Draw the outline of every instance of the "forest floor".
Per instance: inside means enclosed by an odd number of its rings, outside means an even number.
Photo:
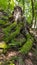
[[[29,53],[25,55],[26,54],[21,54],[17,51],[15,51],[11,49],[8,50],[5,54],[3,53],[0,54],[0,65],[8,65],[3,63],[6,63],[6,61],[10,61],[12,57],[16,56],[21,57],[21,61],[20,59],[16,61],[17,60],[14,61],[15,65],[37,65],[37,43],[34,43],[34,49],[33,46]],[[37,31],[35,32],[34,30],[34,33],[36,37],[36,42],[37,40]],[[21,63],[23,60],[23,64]],[[32,30],[31,32],[33,33]]]

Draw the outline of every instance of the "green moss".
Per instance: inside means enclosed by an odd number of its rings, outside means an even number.
[[[10,29],[7,28],[3,29],[3,31],[5,35],[3,39],[3,40],[7,42],[12,39],[16,37],[15,36],[19,34],[20,32],[20,30],[22,26],[22,24],[17,24],[17,26],[15,21],[15,23],[12,24],[9,28]],[[10,33],[9,33],[12,27],[13,29],[14,26],[16,25],[16,27],[15,26],[15,31]]]
[[[13,31],[10,29],[12,29],[17,25],[15,21],[14,23],[5,28],[3,28],[4,36],[3,40],[6,42],[8,42],[11,35],[10,36],[10,31]]]
[[[8,22],[6,21],[0,20],[0,25],[4,25],[3,26]]]
[[[27,54],[32,47],[33,43],[33,40],[29,39],[27,39],[27,41],[23,46],[23,48],[22,46],[19,52]]]
[[[23,25],[21,24],[17,24],[16,29],[15,27],[15,32],[11,33],[10,37],[15,38],[15,36],[19,34],[21,29]]]
[[[12,29],[16,26],[16,22],[14,22],[14,23],[10,25],[5,28],[3,28],[3,31],[6,35],[9,34],[9,33],[11,30]]]

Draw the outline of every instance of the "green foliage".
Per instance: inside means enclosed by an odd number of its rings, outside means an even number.
[[[5,42],[0,42],[0,48],[5,48],[3,49],[7,48],[7,46]]]
[[[12,61],[9,65],[15,65]]]
[[[22,45],[24,42],[24,46],[21,48],[19,48],[19,50],[22,54],[22,52],[26,54],[27,52],[28,54],[28,52],[31,48],[33,44],[33,40],[31,35],[29,33],[26,35],[27,39],[27,40],[24,38],[19,38],[19,39],[15,37],[20,34],[20,32],[21,28],[25,25],[23,24],[25,23],[21,22],[17,24],[16,20],[15,22],[11,23],[10,25],[5,28],[2,28],[3,30],[4,35],[3,40],[4,41],[7,43],[8,43],[10,44],[6,47],[8,48],[12,46],[12,47],[15,46],[13,47],[17,46],[15,47],[19,46],[23,46]],[[13,30],[14,30],[14,31],[13,32]],[[10,42],[9,43],[9,41],[10,41]],[[26,41],[26,42],[25,43],[25,41]],[[1,47],[2,47],[2,46],[1,45]],[[3,46],[3,48],[4,48],[4,47]]]
[[[3,9],[7,9],[8,6],[6,5],[8,5],[7,0],[0,0],[0,8]]]
[[[2,20],[0,20],[0,25],[2,25],[6,24],[6,22]]]
[[[9,48],[12,48],[12,50],[14,50],[12,47],[14,47],[16,51],[17,48],[19,53],[26,54],[30,51],[33,45],[33,42],[34,42],[34,38],[30,35],[29,31],[28,34],[26,34],[27,39],[25,38],[25,36],[22,37],[20,32],[21,28],[23,28],[25,23],[23,23],[23,21],[21,21],[19,22],[17,21],[17,22],[15,21],[14,22],[10,22],[8,21],[8,17],[11,16],[11,14],[14,9],[15,6],[19,5],[22,8],[23,12],[27,20],[27,21],[31,25],[32,22],[31,22],[33,18],[33,15],[32,15],[32,4],[31,4],[31,0],[0,0],[0,10],[4,10],[8,14],[8,16],[7,15],[3,15],[3,13],[2,12],[0,13],[0,28],[2,28],[2,30],[4,34],[4,36],[2,40],[4,41],[0,42],[0,54],[3,53],[7,52],[7,51]],[[3,63],[2,62],[0,62],[0,65],[16,65],[14,63],[15,60],[18,60],[18,62],[20,63],[20,65],[22,64],[23,65],[24,64],[22,59],[21,56],[19,57],[18,56],[13,56],[13,57],[11,57],[11,59],[9,59],[8,61],[7,60],[6,61],[3,61]],[[33,4],[34,3],[34,6],[33,6],[34,7],[34,17],[36,20],[35,21],[37,20],[37,0],[34,0]],[[36,54],[37,57],[37,50],[35,50],[34,54]],[[0,33],[1,33],[1,30],[0,30]],[[1,18],[3,18],[1,19]],[[2,14],[1,14],[2,13]],[[18,23],[17,23],[18,22]]]
[[[17,26],[15,21],[14,23],[7,27],[8,28],[3,29],[4,35],[5,33],[4,41],[8,42],[8,41],[12,39],[18,34],[19,34],[20,30],[22,26],[22,24],[17,24]],[[11,29],[15,28],[14,27],[16,28],[14,30],[16,31],[12,32],[10,33],[12,34],[8,33],[12,30]],[[15,27],[15,26],[16,26],[17,27]]]
[[[20,52],[28,53],[29,50],[30,50],[33,44],[32,36],[28,33],[28,35],[25,36],[27,37],[27,42],[25,38],[20,38],[20,40],[18,40],[16,39],[16,36],[18,36],[20,33],[21,28],[24,26],[24,23],[23,22],[22,23],[17,23],[16,21],[14,23],[9,23],[9,21],[3,21],[3,20],[0,20],[0,24],[1,26],[0,26],[2,29],[4,34],[3,41],[5,41],[6,43],[10,43],[10,45],[9,45],[10,48],[11,46],[21,46],[22,45],[22,43],[26,41],[26,43],[24,43],[23,47],[20,49]],[[0,0],[0,11],[2,9],[8,12],[7,13],[11,15],[10,13],[13,11],[15,5],[18,5],[21,6],[22,9],[23,9],[24,14],[26,16],[26,18],[29,24],[31,24],[31,20],[32,20],[32,5],[31,5],[31,1],[30,0],[27,0],[25,1],[25,0],[16,0],[16,2],[14,0]],[[34,7],[35,7],[35,9],[36,9],[35,11],[35,16],[37,17],[36,15],[37,5],[36,1],[35,1]],[[7,18],[7,16],[3,16],[3,18],[9,19]],[[4,48],[5,45],[4,46],[0,46]],[[17,2],[18,4],[15,3]],[[11,41],[9,42],[9,41]],[[7,25],[7,26],[6,25]],[[6,27],[5,27],[6,26]],[[31,38],[31,39],[30,39]]]

